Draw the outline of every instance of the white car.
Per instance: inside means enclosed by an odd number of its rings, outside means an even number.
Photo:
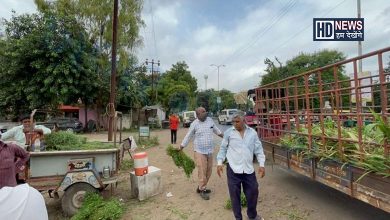
[[[192,122],[197,118],[196,116],[196,112],[194,111],[187,111],[183,113],[183,127],[189,127]]]
[[[223,110],[222,110],[218,117],[218,123],[221,124],[230,124],[232,123],[233,115],[237,113],[238,111],[238,109],[225,109]]]

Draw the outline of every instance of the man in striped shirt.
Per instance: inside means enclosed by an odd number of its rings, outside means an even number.
[[[208,182],[212,172],[213,158],[212,154],[214,150],[213,139],[214,132],[217,136],[223,137],[222,133],[215,124],[213,120],[209,117],[207,117],[207,113],[204,107],[200,107],[196,109],[197,119],[193,122],[192,122],[188,132],[182,142],[180,146],[180,150],[187,146],[191,138],[194,137],[194,157],[198,170],[198,174],[199,184],[196,190],[200,195],[203,199],[208,200],[211,190],[206,188]]]

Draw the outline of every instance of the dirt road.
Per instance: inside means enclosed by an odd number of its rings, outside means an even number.
[[[219,220],[234,219],[231,211],[224,208],[227,199],[229,198],[226,177],[220,178],[216,175],[216,167],[209,183],[209,187],[213,190],[208,201],[203,200],[195,191],[197,186],[195,169],[191,179],[187,179],[183,171],[176,167],[166,154],[165,149],[170,141],[169,130],[152,131],[152,136],[159,136],[160,146],[144,150],[148,153],[149,164],[162,169],[163,193],[142,202],[130,198],[130,184],[128,172],[121,174],[121,180],[115,193],[116,196],[124,200],[127,210],[122,219],[142,220],[149,219],[167,220],[182,219],[192,219]],[[337,219],[348,220],[381,220],[390,219],[390,214],[384,212],[371,206],[347,196],[337,191],[313,181],[307,178],[293,173],[278,166],[272,166],[266,163],[266,178],[258,179],[260,184],[260,194],[258,206],[258,210],[265,219],[287,219],[296,220],[300,219],[333,220]],[[59,212],[61,202],[52,200],[47,200],[50,219],[64,219]],[[94,134],[87,137],[94,140],[106,140],[108,134]],[[178,133],[178,143],[182,140],[187,130],[182,128]],[[192,144],[184,150],[189,156],[193,157]],[[217,144],[220,138],[215,136]],[[170,192],[172,197],[165,196]],[[242,216],[246,216],[244,208]],[[214,152],[217,153],[218,146]]]

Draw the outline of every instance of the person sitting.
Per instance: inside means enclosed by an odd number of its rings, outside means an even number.
[[[28,144],[26,140],[26,134],[30,132],[31,126],[32,121],[31,123],[30,115],[26,114],[27,115],[22,115],[20,118],[21,125],[19,126],[14,127],[4,133],[0,135],[0,139],[5,141],[8,140],[14,140],[17,145],[25,149]],[[46,135],[51,133],[50,129],[42,125],[34,125],[34,127],[33,132],[38,134],[40,136]]]

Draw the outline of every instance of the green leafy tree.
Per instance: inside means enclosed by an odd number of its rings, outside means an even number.
[[[146,74],[146,67],[136,67],[135,69],[133,64],[125,72],[124,76],[121,77],[119,81],[118,94],[118,100],[119,104],[118,109],[121,109],[121,107],[127,107],[123,109],[135,108],[138,109],[148,104],[149,97],[148,93],[150,85],[148,83],[148,78]],[[135,63],[136,59],[133,58]]]
[[[262,78],[260,84],[262,86],[300,74],[314,69],[345,60],[345,55],[341,52],[334,50],[323,50],[319,52],[311,54],[306,54],[302,53],[292,59],[287,61],[284,66],[276,57],[275,59],[277,64],[266,57],[265,63],[267,66],[265,72]],[[334,77],[333,69],[329,69],[322,72],[321,76],[321,80],[324,85],[324,90],[330,90],[333,85]],[[313,74],[308,79],[310,88],[312,92],[318,92],[318,75]],[[344,75],[344,67],[342,66],[337,70],[338,81],[349,80],[348,76]],[[304,78],[298,78],[298,83],[301,85],[298,90],[298,94],[303,94],[305,90],[302,84],[304,82]],[[341,99],[343,103],[349,103],[349,94],[344,94]],[[319,108],[319,99],[312,99],[311,101],[315,108]],[[293,81],[289,81],[289,88],[290,86],[289,94],[293,94]],[[349,87],[349,82],[343,82],[339,87]],[[300,108],[304,106],[304,102],[299,103]],[[275,83],[272,87],[278,87]],[[280,86],[285,88],[285,84]],[[293,106],[293,103],[289,104]]]
[[[72,17],[60,14],[50,13],[39,14],[15,16],[9,21],[4,21],[5,27],[5,37],[1,42],[2,47],[0,57],[1,66],[0,77],[2,78],[0,85],[3,89],[1,93],[0,102],[0,107],[7,113],[18,114],[23,111],[45,107],[56,109],[60,103],[76,103],[79,98],[86,102],[93,102],[98,85],[94,79],[96,78],[95,70],[97,65],[97,54],[89,40],[83,27]]]
[[[234,99],[234,95],[231,91],[224,89],[220,91],[219,94],[221,98],[220,110],[224,109],[237,108],[237,106]]]
[[[158,100],[166,110],[174,109],[178,111],[182,111],[188,109],[192,109],[194,104],[195,95],[197,88],[197,80],[193,77],[188,69],[188,65],[183,61],[172,65],[172,68],[162,75],[159,81],[157,86],[158,94]],[[175,102],[179,100],[181,102]]]
[[[67,15],[72,16],[83,26],[87,33],[89,41],[96,47],[99,53],[98,60],[98,65],[96,71],[98,74],[96,81],[100,87],[98,93],[97,106],[102,107],[108,102],[108,95],[110,92],[111,56],[113,24],[113,10],[114,0],[105,1],[97,0],[59,0],[55,1],[35,0],[38,10],[44,13],[50,12],[54,12]],[[143,99],[143,94],[139,93],[140,97],[136,98],[134,97],[137,93],[132,92],[129,94],[130,91],[135,91],[139,88],[127,88],[129,87],[136,86],[129,77],[128,71],[136,68],[136,62],[134,62],[134,50],[143,43],[139,35],[140,28],[144,25],[141,16],[143,1],[137,0],[121,0],[118,14],[117,45],[118,60],[117,65],[117,86],[125,84],[128,92],[124,94],[123,87],[119,88],[117,94],[122,95],[129,95],[134,96],[129,99]],[[118,97],[117,102],[126,101],[126,98]]]

